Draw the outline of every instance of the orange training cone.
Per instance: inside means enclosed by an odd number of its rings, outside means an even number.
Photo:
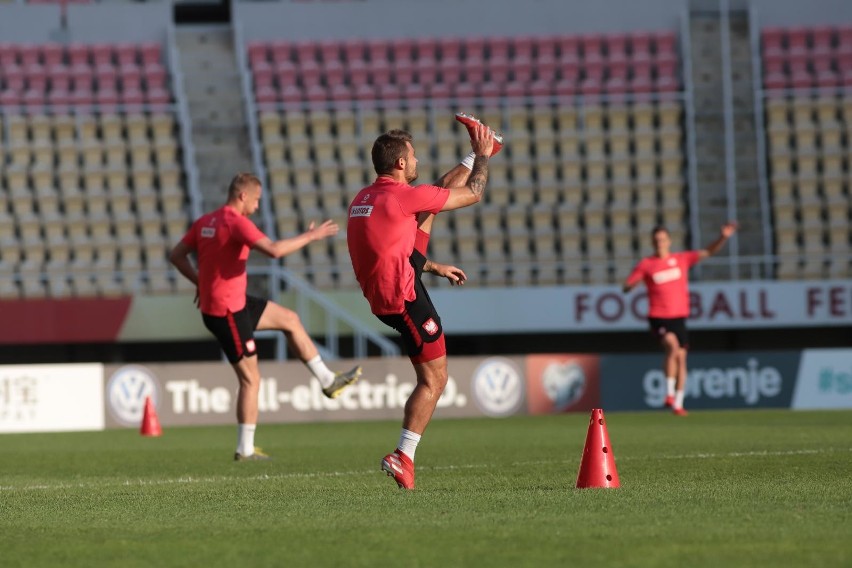
[[[155,408],[150,396],[146,397],[143,417],[140,432],[144,436],[162,436],[162,429]]]
[[[585,445],[576,483],[576,488],[618,488],[620,485],[614,458],[607,431],[602,409],[592,409]]]

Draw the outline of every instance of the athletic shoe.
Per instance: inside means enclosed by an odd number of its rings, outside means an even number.
[[[673,408],[675,400],[674,396],[667,396],[665,399],[664,403],[664,407],[666,407]]]
[[[677,416],[688,416],[688,412],[683,408],[674,408],[673,410],[673,414]]]
[[[467,129],[470,136],[472,137],[475,126],[483,123],[478,119],[475,116],[461,112],[455,114],[456,120],[463,124]],[[501,149],[504,143],[504,139],[503,135],[497,132],[492,129],[494,137],[494,144],[491,155],[492,156],[496,155]]]
[[[415,473],[414,468],[414,464],[409,457],[398,449],[382,458],[381,469],[387,473],[387,475],[393,477],[399,488],[408,489],[414,489]]]
[[[345,387],[356,382],[362,373],[362,367],[357,366],[345,373],[336,373],[333,381],[331,385],[321,390],[325,396],[332,399],[337,398]]]
[[[253,453],[249,455],[244,455],[237,452],[234,455],[234,461],[268,461],[272,459],[269,455],[265,454],[260,448],[255,447]]]

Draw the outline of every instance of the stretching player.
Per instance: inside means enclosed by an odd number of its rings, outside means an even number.
[[[268,456],[253,445],[258,415],[258,401],[260,377],[253,334],[254,330],[280,330],[286,335],[288,347],[303,362],[320,382],[324,394],[330,398],[336,398],[343,388],[356,381],[361,372],[360,365],[345,373],[334,373],[326,366],[296,313],[274,302],[247,295],[246,261],[252,248],[276,259],[294,252],[314,241],[334,235],[340,230],[337,224],[327,221],[315,227],[312,222],[306,232],[292,238],[272,241],[248,218],[258,209],[262,188],[260,180],[252,174],[242,173],[234,177],[229,187],[227,202],[224,206],[199,218],[170,253],[170,262],[197,287],[197,300],[204,324],[217,339],[238,377],[239,387],[237,403],[238,439],[235,461],[268,460]],[[188,258],[193,251],[197,256],[198,270]]]
[[[652,230],[652,238],[655,254],[642,259],[623,283],[623,291],[627,293],[642,281],[646,284],[649,306],[648,319],[651,332],[659,339],[665,354],[663,367],[667,384],[667,395],[664,405],[672,408],[675,415],[686,416],[688,412],[683,408],[684,392],[687,375],[687,350],[689,345],[686,321],[689,315],[688,270],[696,263],[718,252],[736,230],[736,222],[729,222],[721,228],[720,237],[704,249],[679,252],[671,252],[671,237],[666,227],[658,226]]]
[[[421,280],[422,272],[428,272],[447,278],[453,284],[462,285],[467,277],[460,268],[431,261],[425,257],[434,214],[475,204],[482,199],[487,180],[489,159],[502,145],[502,139],[473,117],[461,114],[456,118],[467,127],[471,137],[472,154],[433,185],[410,185],[417,177],[417,160],[411,134],[401,130],[392,130],[378,137],[372,148],[372,160],[378,177],[375,182],[358,193],[349,207],[347,238],[355,275],[374,315],[400,333],[416,374],[417,384],[405,405],[402,429],[397,449],[382,459],[381,466],[400,488],[413,489],[415,451],[448,380],[447,359],[441,320]]]

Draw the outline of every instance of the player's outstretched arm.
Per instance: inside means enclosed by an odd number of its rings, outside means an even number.
[[[472,130],[471,145],[475,156],[470,174],[464,186],[449,187],[450,195],[442,210],[452,210],[478,203],[483,197],[488,177],[488,161],[494,145],[493,131],[486,126],[479,124]]]
[[[699,251],[700,258],[705,258],[713,255],[719,252],[728,240],[737,230],[737,225],[736,221],[730,221],[721,227],[719,237],[704,249]]]
[[[437,263],[427,259],[422,271],[434,274],[438,276],[447,278],[452,285],[463,285],[467,278],[463,270],[455,266]]]
[[[308,230],[295,237],[273,241],[267,237],[265,237],[253,243],[251,247],[273,258],[280,258],[296,251],[306,246],[312,242],[332,236],[339,232],[339,226],[333,220],[327,220],[318,226],[311,222],[309,226]]]

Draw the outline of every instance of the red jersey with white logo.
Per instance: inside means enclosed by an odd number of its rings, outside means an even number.
[[[688,270],[700,260],[699,251],[685,251],[671,254],[665,258],[654,256],[645,257],[637,265],[627,279],[628,284],[633,284],[642,278],[647,289],[649,308],[648,317],[657,318],[684,318],[689,316]]]
[[[264,233],[258,229],[252,221],[240,214],[232,207],[226,205],[219,209],[204,215],[195,221],[181,241],[196,251],[198,266],[198,288],[201,312],[208,315],[221,317],[245,308],[247,284],[246,264],[252,244],[265,237]]]
[[[347,228],[347,241],[354,272],[373,313],[377,315],[398,314],[404,311],[406,301],[415,300],[414,281],[414,270],[409,261],[414,248],[417,229],[417,214],[421,212],[438,213],[449,198],[449,190],[431,185],[413,186],[395,181],[387,176],[381,176],[371,185],[361,190],[350,204]]]

